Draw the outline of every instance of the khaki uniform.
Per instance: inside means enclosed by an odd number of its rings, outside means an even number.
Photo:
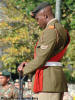
[[[38,100],[62,100],[62,94],[58,93],[37,93],[39,94],[34,94],[33,96],[34,98],[38,98]]]
[[[31,90],[29,90],[23,89],[23,98],[28,98],[32,97],[32,93]],[[19,96],[19,90],[20,89],[16,88],[18,92],[18,98]]]
[[[50,21],[44,30],[42,35],[39,40],[36,50],[36,58],[34,59],[29,63],[28,62],[28,66],[27,64],[24,69],[24,73],[25,75],[27,74],[34,73],[32,82],[34,85],[35,72],[37,69],[43,67],[43,66],[50,58],[54,56],[64,48],[67,42],[67,32],[66,34],[65,30],[60,23],[57,23],[59,22],[55,19],[51,20],[53,21]],[[44,69],[43,76],[43,91],[41,92],[57,93],[55,92],[60,93],[61,93],[65,91],[67,91],[67,83],[65,78],[64,73],[61,67],[55,66],[49,66],[48,68]],[[33,87],[32,88],[33,90]]]
[[[1,85],[0,88],[0,100],[16,100],[18,97],[18,92],[16,88],[12,85],[9,85],[5,88],[4,89]]]

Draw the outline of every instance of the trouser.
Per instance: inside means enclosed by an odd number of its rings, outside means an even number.
[[[63,93],[39,93],[35,94],[32,96],[38,98],[38,100],[62,100],[63,96]]]

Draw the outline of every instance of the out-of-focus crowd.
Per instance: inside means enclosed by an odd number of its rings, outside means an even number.
[[[22,94],[23,98],[32,98],[33,93],[31,89],[32,88],[32,84],[31,79],[26,80],[28,81],[24,81],[22,82],[22,86],[21,88],[20,85],[20,81],[21,80],[17,79],[14,81],[10,81],[10,73],[6,70],[2,70],[4,71],[0,72],[0,100],[10,100],[8,99],[13,100],[15,100],[19,98],[20,96],[20,92],[21,90],[20,89],[22,88],[22,92],[23,96]],[[68,84],[68,92],[65,92],[63,96],[63,100],[75,100],[75,85]],[[31,99],[26,99],[29,100]],[[37,100],[36,98],[35,100]]]
[[[1,72],[0,73],[0,100],[8,100],[6,99],[15,100],[18,98],[19,98],[20,92],[21,91],[20,88],[20,81],[21,80],[17,79],[14,81],[10,81],[10,73],[8,71],[4,70]],[[31,89],[31,85],[32,83],[30,79],[27,80],[29,81],[24,82],[23,80],[22,84],[22,88],[21,86],[23,94],[23,98],[28,98],[32,97],[33,92],[32,94]]]

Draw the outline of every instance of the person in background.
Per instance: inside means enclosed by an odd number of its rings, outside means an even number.
[[[19,81],[20,80],[16,79],[14,85],[18,90],[20,87]]]
[[[0,72],[0,100],[2,99],[3,100],[7,100],[8,99],[12,100],[16,100],[18,96],[18,93],[15,87],[13,86],[15,85],[9,84],[10,76],[10,72],[6,71],[8,70],[2,70],[4,71]]]

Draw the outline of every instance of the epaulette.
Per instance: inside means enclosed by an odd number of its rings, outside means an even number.
[[[55,29],[55,25],[49,25],[49,27],[47,28],[51,29]]]

